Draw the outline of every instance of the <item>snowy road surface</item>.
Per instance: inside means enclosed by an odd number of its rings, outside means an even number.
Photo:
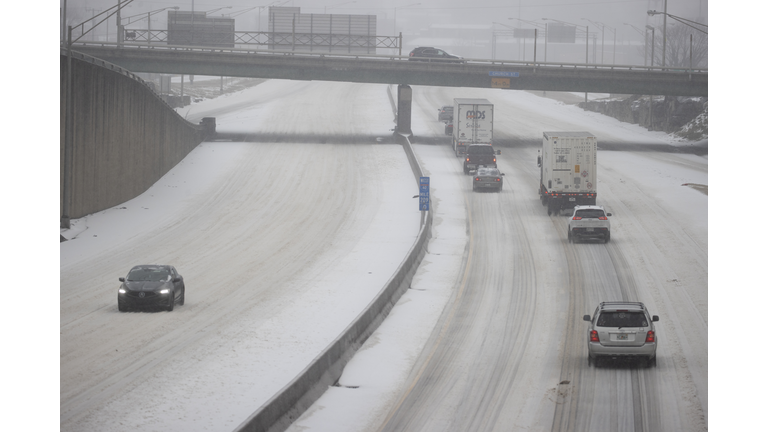
[[[435,110],[455,97],[486,97],[496,105],[495,136],[505,143],[498,164],[506,175],[503,193],[473,193],[459,161],[438,138],[414,148],[431,181],[435,225],[429,251],[411,286],[385,322],[347,366],[337,388],[333,387],[290,429],[296,431],[456,430],[705,430],[707,425],[707,195],[681,184],[707,184],[707,158],[674,153],[603,151],[598,153],[599,201],[612,212],[612,243],[567,244],[564,217],[548,217],[537,196],[536,147],[525,144],[539,140],[543,130],[587,130],[612,143],[668,143],[668,137],[526,93],[471,89],[414,88],[413,126],[416,137],[442,137]],[[397,266],[418,232],[414,179],[398,146],[370,144],[205,143],[146,194],[120,207],[76,222],[77,239],[61,245],[61,430],[231,430],[286,382],[353,318]],[[249,91],[199,105],[216,113],[220,131],[295,134],[387,136],[392,117],[384,86],[269,81]],[[611,364],[599,369],[587,367],[583,314],[591,314],[599,300],[641,300],[658,316],[659,360],[655,370]],[[115,299],[118,278],[133,264],[160,260],[175,264],[188,280],[188,303],[172,312],[118,314]]]
[[[414,91],[414,132],[417,136],[440,136],[443,124],[436,122],[434,109],[454,97],[485,97],[495,104],[497,137],[512,141],[499,158],[499,166],[505,174],[503,193],[474,193],[459,161],[446,145],[415,145],[416,152],[433,186],[436,237],[429,243],[432,251],[411,287],[439,297],[443,289],[427,280],[437,273],[455,284],[441,316],[420,337],[426,342],[422,351],[403,342],[399,356],[390,352],[399,328],[422,329],[415,294],[392,310],[397,322],[387,320],[346,369],[340,380],[289,431],[335,431],[467,431],[545,430],[560,431],[603,430],[627,431],[700,430],[707,429],[707,196],[683,183],[707,184],[707,158],[685,154],[646,152],[599,152],[599,202],[612,212],[612,243],[567,243],[565,216],[549,217],[538,199],[537,147],[516,143],[540,139],[542,130],[586,130],[614,143],[663,144],[669,142],[664,136],[523,93],[455,89],[421,88]],[[586,359],[586,326],[580,317],[593,313],[598,301],[641,300],[662,319],[657,328],[660,339],[658,367],[646,370],[635,364],[603,364],[600,369],[589,368]],[[414,365],[410,370],[382,374],[389,369],[367,359],[386,356]],[[453,219],[463,214],[466,221],[459,227]],[[451,257],[461,253],[463,262]],[[414,325],[408,326],[408,313]]]
[[[419,229],[418,188],[401,145],[360,144],[241,143],[204,143],[141,197],[115,208],[74,222],[78,237],[61,244],[61,431],[152,430],[232,430],[306,366],[321,351],[351,322],[387,282],[414,242]],[[287,97],[273,99],[269,110],[256,109],[248,122],[254,130],[269,132],[282,129],[327,132],[326,123],[339,128],[338,112],[361,133],[389,135],[391,112],[384,86],[309,85],[305,83],[272,81],[252,89],[249,99],[259,101],[258,92],[283,88]],[[186,304],[169,313],[118,313],[116,306],[118,279],[134,265],[144,263],[172,263],[186,279]],[[368,107],[367,94],[384,108],[384,115]],[[329,92],[336,95],[333,103],[323,102],[324,111],[316,108]],[[224,131],[229,122],[242,123],[225,116],[216,120]],[[298,115],[294,106],[312,107]],[[280,119],[295,118],[295,128]],[[359,97],[366,105],[354,106]],[[297,85],[306,91],[293,91]]]

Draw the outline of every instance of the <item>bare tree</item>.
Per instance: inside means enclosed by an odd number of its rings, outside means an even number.
[[[667,26],[667,35],[665,64],[667,67],[680,68],[686,68],[691,67],[691,62],[693,68],[706,68],[708,64],[708,36],[704,32],[696,30],[689,26],[676,23]],[[658,27],[655,33],[654,50],[654,59],[653,63],[656,67],[662,65],[663,33]]]

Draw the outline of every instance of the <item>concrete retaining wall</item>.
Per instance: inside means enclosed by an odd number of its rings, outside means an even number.
[[[280,432],[285,430],[325,392],[327,388],[337,382],[343,371],[344,367],[371,334],[378,328],[402,295],[408,288],[426,252],[428,240],[431,236],[432,212],[426,212],[417,239],[398,269],[372,302],[366,308],[345,330],[342,334],[291,382],[234,430],[241,432]],[[401,141],[417,182],[423,173],[408,138],[400,136]]]
[[[67,56],[62,52],[60,65],[60,215],[75,218],[103,210],[132,199],[145,191],[179,162],[203,140],[199,126],[187,122],[165,103],[138,77],[114,65],[77,53],[73,53],[72,130],[71,165],[67,168],[65,157],[66,94]],[[64,203],[65,195],[69,195],[69,208],[66,216]],[[69,173],[69,182],[65,182],[65,173]],[[70,190],[65,194],[67,185]]]

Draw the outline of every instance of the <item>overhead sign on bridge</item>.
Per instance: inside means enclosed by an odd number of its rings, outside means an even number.
[[[488,76],[495,77],[519,77],[519,73],[517,72],[510,72],[494,71],[490,71]]]
[[[205,46],[226,47],[234,47],[235,22],[234,18],[208,17],[206,12],[198,12],[170,10],[168,14],[168,37],[167,41],[169,45]]]

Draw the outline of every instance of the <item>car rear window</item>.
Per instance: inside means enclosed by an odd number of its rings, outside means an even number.
[[[493,148],[491,146],[487,146],[483,145],[484,146],[470,146],[468,149],[468,153],[471,154],[494,154]]]
[[[641,312],[623,311],[621,312],[602,312],[597,319],[597,326],[602,327],[646,327],[648,324],[645,314]]]
[[[583,218],[595,218],[604,217],[605,215],[604,211],[599,209],[585,209],[583,210],[577,210],[575,214],[575,216],[577,216]]]

